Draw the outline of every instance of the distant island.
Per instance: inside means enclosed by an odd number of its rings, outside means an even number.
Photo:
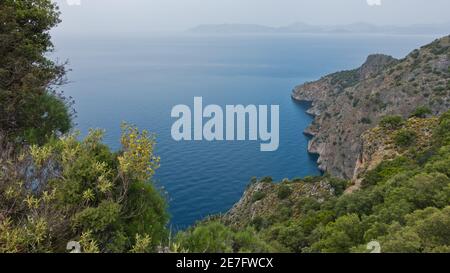
[[[430,24],[403,26],[383,25],[376,25],[362,22],[345,25],[327,25],[319,26],[298,22],[285,26],[279,27],[274,27],[255,24],[207,24],[197,26],[188,30],[189,33],[212,34],[254,34],[299,33],[308,34],[333,33],[378,34],[416,35],[423,34],[431,35],[435,34],[444,35],[449,33],[450,29],[450,22],[441,24]]]

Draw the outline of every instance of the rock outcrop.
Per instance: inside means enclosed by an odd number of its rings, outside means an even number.
[[[318,164],[320,169],[335,176],[347,179],[354,179],[355,170],[362,155],[363,147],[362,136],[365,131],[375,127],[383,116],[390,115],[399,115],[407,118],[418,107],[425,106],[431,109],[434,115],[440,114],[450,108],[450,35],[419,49],[415,50],[403,59],[398,60],[386,55],[371,55],[361,67],[354,70],[338,72],[324,77],[318,81],[306,83],[295,88],[292,95],[295,100],[312,102],[312,107],[307,111],[316,117],[310,127],[305,130],[305,134],[313,136],[308,147],[309,152],[319,155]]]
[[[280,214],[280,210],[289,209],[290,219],[300,215],[301,205],[301,200],[308,198],[312,198],[320,203],[335,195],[335,189],[332,184],[332,179],[328,177],[317,177],[303,180],[287,181],[287,180],[280,183],[264,182],[257,182],[250,184],[240,200],[234,205],[232,209],[222,216],[222,221],[228,225],[238,227],[243,227],[249,224],[256,219],[261,217],[268,219]]]
[[[438,123],[438,118],[434,117],[424,119],[422,118],[411,118],[405,121],[403,125],[395,130],[392,130],[378,126],[363,133],[361,139],[362,145],[361,152],[356,162],[351,186],[346,189],[346,193],[351,193],[361,188],[361,184],[364,176],[370,171],[374,169],[384,161],[391,160],[399,156],[403,156],[411,152],[411,150],[400,147],[395,143],[395,138],[400,129],[408,132],[412,132],[415,137],[415,145],[414,152],[419,153],[429,149],[432,142],[431,139],[433,132]]]

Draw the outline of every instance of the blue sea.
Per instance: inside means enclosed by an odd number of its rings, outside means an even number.
[[[437,38],[428,36],[334,35],[220,35],[212,36],[181,34],[163,34],[110,37],[100,36],[81,37],[57,34],[54,38],[56,49],[53,57],[70,61],[69,85],[64,86],[65,94],[75,99],[77,129],[85,135],[89,128],[102,128],[106,130],[104,142],[115,150],[119,149],[120,123],[126,121],[157,134],[157,153],[161,158],[161,166],[154,178],[154,183],[166,193],[170,211],[172,229],[184,228],[209,215],[226,212],[241,196],[252,177],[272,176],[274,180],[319,175],[314,157],[307,153],[307,138],[302,132],[313,119],[304,112],[308,106],[291,101],[290,94],[295,86],[304,82],[316,79],[328,73],[357,67],[364,62],[368,54],[384,53],[403,58],[408,52]],[[260,142],[254,141],[219,142],[177,142],[172,140],[170,132],[174,120],[170,116],[173,105],[184,104],[193,107],[194,96],[202,96],[204,104],[280,105],[280,146],[276,152],[260,152]]]

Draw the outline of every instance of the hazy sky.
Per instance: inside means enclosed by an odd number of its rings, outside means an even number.
[[[138,33],[160,31],[181,31],[202,24],[239,23],[261,24],[273,26],[278,26],[290,24],[294,22],[303,22],[319,25],[325,25],[344,24],[358,22],[367,22],[382,25],[390,24],[403,25],[431,23],[449,22],[450,0],[56,0],[61,8],[63,22],[57,31],[67,33],[80,32],[84,33],[133,32]]]

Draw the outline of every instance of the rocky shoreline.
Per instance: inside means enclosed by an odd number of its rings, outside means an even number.
[[[326,172],[326,168],[323,166],[320,158],[321,156],[320,150],[313,146],[313,142],[314,136],[315,138],[318,133],[317,128],[314,128],[311,123],[311,125],[304,129],[303,134],[309,138],[311,139],[308,142],[307,152],[310,154],[318,157],[317,162],[316,161],[318,168],[321,172]],[[293,100],[298,101],[296,102],[306,103],[310,104],[307,110],[306,111],[307,114],[311,115],[314,119],[315,120],[318,115],[318,114],[314,112],[313,101],[299,99],[295,97],[294,92],[291,96]]]
[[[293,100],[312,104],[306,112],[315,118],[309,127],[304,130],[304,134],[311,137],[308,146],[308,152],[319,156],[317,163],[320,170],[340,178],[354,179],[355,170],[362,155],[362,136],[364,132],[375,127],[383,116],[390,115],[399,115],[407,119],[416,108],[424,106],[431,109],[434,115],[438,115],[450,108],[450,87],[449,83],[450,73],[449,69],[450,57],[448,53],[450,44],[450,37],[447,36],[412,52],[404,58],[399,60],[389,56],[380,54],[370,55],[362,66],[353,70],[343,71],[327,75],[316,81],[305,83],[296,87],[293,91],[291,96]]]

